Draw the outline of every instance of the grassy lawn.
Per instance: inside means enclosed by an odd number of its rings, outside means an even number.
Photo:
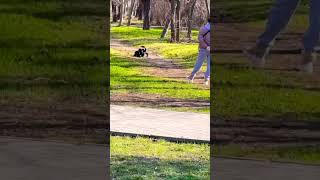
[[[221,55],[216,55],[215,57],[216,61],[213,70],[214,77],[218,77],[212,79],[215,87],[216,87],[212,94],[215,98],[215,103],[213,103],[212,107],[217,116],[232,118],[244,116],[275,117],[290,112],[296,113],[300,120],[319,120],[320,110],[318,103],[320,99],[320,94],[318,91],[306,89],[306,85],[308,85],[308,76],[298,76],[294,73],[249,70],[242,68],[229,68],[221,65],[225,62],[230,61],[236,61],[240,62],[237,66],[241,66],[241,62],[245,63],[246,63],[246,59],[240,59],[237,57],[233,57]]]
[[[190,99],[197,99],[204,100],[209,99],[210,92],[208,90],[199,88],[195,85],[180,81],[167,78],[163,78],[147,75],[140,71],[145,67],[138,62],[131,60],[122,57],[120,53],[115,50],[111,50],[111,63],[110,61],[111,69],[111,89],[112,93],[121,92],[155,94],[159,94],[165,97],[175,98]]]
[[[63,97],[78,96],[79,98],[89,96],[97,99],[102,97],[101,88],[106,85],[106,52],[105,41],[103,37],[101,25],[105,16],[105,5],[103,1],[92,1],[90,4],[85,1],[75,1],[71,0],[67,1],[27,1],[15,0],[13,1],[1,1],[0,6],[0,86],[0,92],[2,97],[29,99],[45,101],[49,98],[55,98],[62,99]],[[88,15],[90,8],[93,13]]]
[[[214,154],[216,155],[228,157],[252,158],[257,159],[267,159],[271,161],[280,161],[291,162],[311,164],[320,165],[320,145],[310,146],[296,146],[270,147],[246,145],[232,144],[227,145],[214,145]]]
[[[131,93],[144,94],[145,96],[152,95],[159,95],[164,98],[171,98],[193,100],[209,100],[210,96],[210,92],[208,89],[200,88],[195,85],[186,83],[186,82],[176,80],[167,78],[163,78],[149,75],[142,72],[143,68],[144,68],[143,64],[123,56],[119,51],[111,49],[110,64],[111,69],[110,76],[110,82],[111,96],[116,93],[121,94]],[[192,111],[209,112],[209,107],[200,109],[186,108],[177,108],[174,110]]]
[[[137,27],[131,26],[133,27],[121,26],[123,27],[112,26],[111,31],[111,36],[119,39],[127,41],[137,47],[143,45],[157,53],[163,57],[169,59],[173,59],[175,63],[180,64],[187,68],[192,68],[194,64],[197,55],[198,45],[195,41],[197,38],[198,31],[193,29],[192,33],[192,43],[169,43],[170,29],[168,32],[166,37],[161,40],[160,37],[162,29],[158,28],[153,28],[147,31],[141,29],[141,27]]]
[[[264,71],[249,70],[241,67],[246,66],[247,62],[246,58],[242,56],[231,56],[227,54],[216,54],[213,69],[213,78],[215,90],[213,95],[216,103],[213,103],[213,108],[217,116],[232,117],[250,116],[271,117],[280,116],[286,113],[291,112],[296,113],[300,120],[319,120],[320,110],[318,103],[320,99],[320,93],[316,90],[306,87],[318,87],[317,82],[313,80],[310,76],[300,75],[294,72]],[[263,28],[265,24],[266,18],[273,2],[269,0],[255,1],[235,1],[229,2],[217,0],[217,8],[222,12],[228,12],[228,17],[249,27]],[[308,21],[307,16],[308,7],[306,1],[302,1],[299,6],[297,11],[294,17],[289,24],[289,30],[294,31],[305,29]]]
[[[143,72],[144,68],[144,64],[134,60],[130,57],[126,56],[121,52],[114,49],[111,52],[111,93],[127,93],[150,94],[159,95],[164,98],[170,98],[190,100],[209,100],[210,96],[209,90],[192,84],[188,84],[184,81],[166,78],[156,77]],[[177,64],[181,65],[186,72],[186,73],[191,72],[191,68],[193,67],[197,53],[198,46],[197,43],[185,43],[173,44],[168,42],[168,36],[161,41],[160,36],[162,29],[156,28],[146,31],[139,27],[133,27],[121,26],[123,27],[112,26],[111,31],[111,37],[127,41],[135,46],[139,46],[143,45],[165,58],[172,59]],[[204,112],[209,112],[209,108],[187,108],[179,107],[177,108],[168,108],[172,110]],[[193,31],[194,38],[196,39],[197,31]]]
[[[238,119],[250,117],[251,119],[257,117],[257,123],[259,123],[259,118],[277,122],[286,122],[287,120],[319,123],[320,115],[320,109],[318,103],[320,99],[319,86],[319,80],[315,77],[295,72],[272,70],[252,70],[248,69],[248,61],[242,54],[215,54],[213,65],[213,89],[211,96],[215,97],[211,107],[216,117],[227,119],[236,123]],[[215,155],[252,158],[265,159],[280,161],[287,161],[300,162],[314,164],[320,164],[320,153],[319,143],[314,143],[314,145],[306,145],[300,142],[285,144],[285,142],[265,144],[244,144],[239,143],[221,144],[214,146]],[[266,22],[266,18],[273,2],[272,0],[248,1],[247,0],[227,1],[217,0],[216,5],[218,14],[225,14],[225,21],[230,22],[241,23],[241,27],[247,26],[248,29],[253,30],[262,31]],[[302,1],[298,8],[296,13],[291,21],[287,30],[291,32],[302,32],[306,29],[308,21],[307,6],[306,1]],[[276,63],[277,57],[281,61],[284,56],[273,55],[268,58]],[[288,134],[292,133],[298,137],[300,135],[288,129]],[[241,36],[240,33],[233,36]],[[249,130],[248,133],[254,133]],[[253,43],[255,39],[251,39]]]
[[[268,15],[270,9],[273,2],[273,0],[261,0],[257,1],[253,0],[238,0],[228,1],[220,0],[216,0],[215,3],[215,9],[217,9],[217,15],[224,15],[225,18],[230,21],[235,22],[239,22],[243,23],[260,21],[265,20],[265,19]],[[307,0],[302,0],[302,4],[301,2],[296,12],[299,15],[303,15],[307,13]]]
[[[209,179],[210,174],[209,171],[210,163],[209,159],[210,149],[209,145],[201,144],[184,144],[172,143],[161,140],[155,140],[144,138],[115,137],[111,137],[110,148],[111,146],[111,166],[112,178],[119,179]]]

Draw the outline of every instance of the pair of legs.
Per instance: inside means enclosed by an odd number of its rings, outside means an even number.
[[[196,74],[200,69],[201,68],[203,63],[206,58],[207,62],[207,67],[204,78],[205,78],[205,81],[208,81],[210,77],[210,51],[209,51],[206,49],[201,49],[200,47],[198,55],[196,62],[194,66],[194,68],[191,74],[188,78],[188,79],[192,81],[196,75]]]
[[[276,0],[274,5],[269,16],[265,31],[264,33],[260,35],[257,46],[265,48],[269,46],[279,33],[286,27],[288,23],[295,11],[300,1],[301,0]],[[309,27],[305,33],[303,40],[304,50],[306,53],[310,53],[314,51],[315,46],[317,45],[319,39],[320,25],[320,0],[309,0]]]
[[[265,30],[259,37],[257,42],[256,47],[250,50],[246,51],[246,53],[252,61],[254,65],[259,66],[264,65],[265,59],[270,47],[277,36],[288,24],[288,23],[298,6],[300,0],[276,0],[274,5],[269,15]],[[319,40],[320,24],[320,0],[309,0],[309,26],[303,37],[303,44],[304,48],[302,60],[299,69],[306,72],[313,72],[313,66],[312,61],[316,59],[314,51],[317,44]]]

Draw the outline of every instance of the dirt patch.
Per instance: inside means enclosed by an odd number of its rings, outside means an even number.
[[[90,141],[102,143],[106,141],[105,135],[108,127],[108,121],[106,105],[88,101],[81,101],[74,102],[70,101],[60,102],[46,102],[24,101],[0,102],[0,135],[5,136],[32,137],[39,138],[62,139],[60,140],[71,139],[78,141],[85,139]]]
[[[284,145],[320,145],[320,122],[310,122],[295,120],[288,120],[284,117],[277,119],[270,119],[249,117],[230,120],[223,120],[215,117],[211,123],[211,137],[216,144],[221,143],[241,143],[273,145],[281,146]]]
[[[132,46],[130,43],[125,41],[116,39],[112,39],[111,42],[111,48],[121,51],[127,58],[136,61],[140,61],[138,62],[143,63],[143,72],[150,75],[160,77],[169,78],[181,81],[186,81],[187,76],[191,73],[192,69],[187,69],[180,65],[173,62],[173,60],[163,58],[155,52],[150,50],[148,50],[149,52],[149,56],[144,58],[136,58],[132,57],[134,52],[138,49],[137,48]],[[209,89],[209,87],[205,85],[204,84],[203,73],[198,73],[198,77],[195,79],[194,84],[198,85],[199,87]]]
[[[252,47],[255,43],[258,36],[263,32],[263,28],[253,28],[245,24],[232,23],[224,24],[222,23],[215,25],[213,34],[214,38],[214,48],[216,54],[220,54],[226,56],[238,56],[240,60],[246,57],[240,52],[247,47]],[[283,33],[277,38],[275,43],[271,50],[274,52],[267,57],[267,62],[265,70],[280,71],[290,72],[291,71],[296,71],[297,66],[301,60],[300,52],[302,47],[302,41],[304,30],[298,29],[294,30],[290,29]],[[315,70],[311,78],[320,82],[320,61],[314,62]]]
[[[152,95],[152,96],[144,94],[133,94],[128,93],[124,94],[112,94],[111,99],[111,103],[117,105],[131,105],[143,107],[165,108],[191,108],[196,109],[209,108],[211,103],[206,100],[192,100],[180,99],[164,98],[158,95]]]

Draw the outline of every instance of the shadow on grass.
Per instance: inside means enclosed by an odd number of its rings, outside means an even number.
[[[34,8],[39,8],[36,10],[31,11],[27,8],[28,4],[24,7],[15,7],[16,4],[10,3],[8,1],[0,3],[1,4],[7,6],[11,6],[15,8],[2,8],[0,13],[11,14],[31,15],[37,18],[39,18],[57,21],[65,17],[86,17],[90,16],[97,17],[106,17],[108,13],[107,12],[105,1],[101,0],[96,0],[88,2],[89,1],[79,0],[81,1],[69,0],[66,1],[60,0],[55,1],[51,0],[46,0],[46,4],[52,2],[57,3],[58,7],[56,9],[49,11],[45,11],[41,10],[41,7],[37,7],[37,3],[33,0],[34,1],[20,1],[22,2],[17,1],[16,3],[35,3],[30,5]]]
[[[118,179],[209,179],[209,162],[194,161],[174,160],[162,160],[155,158],[135,157],[131,156],[111,155],[111,177]]]
[[[42,40],[44,39],[24,38],[15,38],[9,39],[1,38],[0,41],[0,48],[23,48],[21,49],[28,48],[49,48],[53,49],[64,48],[64,49],[69,48],[74,48],[86,50],[92,50],[90,49],[97,50],[107,50],[107,46],[101,42],[97,42],[96,40],[85,40],[73,41],[68,43],[62,42],[54,42],[49,40],[47,41]]]

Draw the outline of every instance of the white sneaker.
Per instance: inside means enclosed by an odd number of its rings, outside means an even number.
[[[300,70],[302,72],[309,73],[307,74],[312,74],[313,72],[313,62],[311,62],[304,64],[300,65],[299,71]]]
[[[252,66],[256,68],[263,68],[266,62],[265,57],[266,59],[267,54],[269,53],[270,47],[264,48],[262,48],[255,46],[254,47],[245,49],[243,52],[249,59],[251,63],[251,67]]]
[[[317,54],[315,53],[305,53],[303,52],[302,56],[302,60],[300,65],[299,68],[300,71],[303,72],[310,74],[314,73],[313,72],[313,63],[316,59],[317,58]]]
[[[205,85],[209,85],[210,81],[210,79],[209,78],[205,78],[204,83]]]

